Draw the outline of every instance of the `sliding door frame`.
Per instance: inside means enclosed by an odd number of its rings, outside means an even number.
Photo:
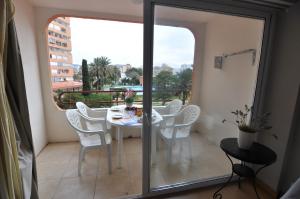
[[[268,77],[268,69],[270,65],[273,34],[275,27],[276,14],[278,10],[273,8],[269,8],[249,3],[225,0],[172,0],[144,0],[144,42],[143,79],[144,83],[143,104],[145,116],[143,119],[143,171],[142,197],[152,197],[154,196],[182,191],[219,184],[227,180],[228,176],[219,177],[205,181],[201,180],[193,181],[185,183],[181,183],[150,189],[151,155],[151,129],[152,95],[153,54],[154,24],[154,8],[158,5],[196,10],[213,12],[230,15],[260,19],[265,20],[263,35],[259,67],[257,76],[257,80],[253,106],[254,110],[252,115],[253,117],[263,112],[264,102],[264,94],[266,89],[266,85]]]

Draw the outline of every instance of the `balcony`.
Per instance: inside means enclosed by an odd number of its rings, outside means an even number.
[[[152,106],[154,110],[165,107],[171,101],[178,99],[183,100],[183,109],[190,104],[194,104],[201,108],[200,118],[195,122],[190,130],[190,146],[180,141],[173,143],[171,152],[166,143],[162,139],[153,137],[162,134],[162,126],[153,127],[152,132],[151,149],[150,188],[157,188],[174,184],[200,180],[205,181],[228,175],[231,171],[230,163],[219,147],[219,142],[225,137],[237,137],[237,129],[229,124],[223,124],[222,120],[228,116],[234,107],[252,103],[253,88],[255,84],[256,74],[258,66],[258,59],[253,58],[252,54],[243,54],[251,49],[253,41],[259,47],[263,24],[258,20],[247,24],[248,20],[236,19],[229,17],[224,19],[220,16],[216,16],[219,20],[211,21],[209,26],[196,29],[183,25],[186,29],[181,28],[177,31],[187,32],[194,40],[195,50],[194,55],[202,54],[204,62],[197,56],[193,56],[194,65],[182,65],[180,72],[173,72],[177,67],[171,67],[166,64],[154,67],[153,72]],[[92,89],[88,91],[82,91],[80,87],[77,91],[54,90],[54,102],[47,107],[49,116],[49,131],[48,138],[51,144],[46,147],[38,157],[38,167],[39,178],[43,180],[45,188],[52,182],[57,188],[52,192],[54,198],[61,198],[81,190],[83,193],[105,198],[118,197],[129,195],[139,195],[142,191],[142,137],[141,128],[135,128],[125,127],[121,129],[123,136],[123,147],[120,154],[120,142],[118,136],[118,130],[117,126],[112,126],[110,131],[113,139],[112,144],[112,175],[107,174],[106,153],[102,151],[88,152],[82,167],[82,176],[78,177],[76,173],[79,149],[78,139],[72,128],[68,125],[64,110],[75,109],[76,102],[81,101],[93,108],[109,108],[124,104],[125,91],[134,87],[143,88],[137,85],[130,86],[124,81],[123,90],[114,89],[101,78],[101,82],[96,81],[90,82]],[[246,28],[251,29],[255,28],[255,34],[251,35],[252,42],[249,43],[241,39],[239,47],[232,44],[237,38],[232,36],[233,30],[228,33],[219,32],[218,26],[225,21],[232,26],[232,29]],[[138,94],[134,100],[136,105],[143,105],[143,90],[134,90]],[[211,37],[206,38],[204,46],[199,46],[203,38],[199,38],[199,34],[205,30]],[[219,47],[220,35],[229,37],[225,44]],[[221,66],[215,60],[217,54],[223,54]],[[65,154],[61,161],[56,154]],[[206,54],[197,50],[205,47]],[[73,190],[67,183],[75,184]],[[57,169],[57,176],[50,174]],[[185,83],[180,83],[184,78],[188,78]],[[106,90],[97,90],[99,86]],[[157,34],[163,29],[157,29]],[[260,57],[258,51],[255,57]],[[120,159],[123,164],[120,169]],[[213,48],[212,53],[207,49]],[[131,66],[124,69],[129,70]],[[244,67],[239,67],[240,63]],[[143,79],[140,75],[139,80]]]
[[[219,141],[226,137],[238,137],[236,128],[228,124],[222,124],[222,120],[228,117],[230,111],[245,104],[252,104],[255,90],[260,53],[262,33],[264,23],[260,20],[226,15],[201,13],[198,18],[197,11],[191,11],[189,20],[183,21],[173,15],[173,11],[183,13],[186,11],[168,8],[164,12],[169,13],[162,16],[167,20],[157,20],[157,26],[179,27],[186,30],[194,39],[192,66],[192,84],[186,104],[195,104],[201,108],[200,117],[191,130],[192,162],[190,160],[188,147],[175,143],[172,152],[173,159],[172,164],[168,164],[166,156],[167,150],[165,143],[161,140],[156,141],[152,140],[151,144],[160,145],[156,153],[156,164],[151,164],[150,173],[150,188],[155,188],[193,181],[209,181],[227,175],[230,171],[230,165],[224,154],[219,148]],[[124,148],[122,158],[124,164],[122,169],[117,168],[117,149],[116,128],[112,127],[111,132],[113,137],[112,146],[112,162],[113,168],[111,176],[107,174],[106,155],[102,149],[88,152],[82,167],[82,177],[78,177],[76,173],[79,149],[78,138],[66,120],[65,110],[75,108],[76,101],[70,94],[82,94],[81,83],[76,86],[77,91],[59,91],[49,80],[50,73],[48,69],[49,51],[44,37],[48,34],[44,33],[45,23],[50,17],[61,13],[54,9],[49,11],[45,8],[38,8],[37,15],[40,16],[37,21],[35,32],[41,32],[45,34],[37,35],[38,41],[40,65],[40,78],[34,77],[38,79],[39,102],[31,99],[29,106],[33,112],[43,110],[37,117],[45,118],[44,124],[39,122],[32,122],[34,144],[38,154],[37,163],[40,191],[43,198],[111,198],[142,193],[142,141],[140,129],[124,130]],[[124,104],[122,96],[115,96],[116,91],[99,90],[93,89],[94,94],[107,93],[111,96],[107,100],[97,101],[92,103],[87,99],[85,103],[94,108],[107,107]],[[224,54],[229,54],[253,48],[257,49],[256,58],[253,65],[253,57],[249,54],[226,58],[222,64],[215,63],[216,57],[220,57]],[[166,103],[182,96],[175,95],[164,101],[153,101],[153,107]],[[84,13],[79,14],[75,11],[66,11],[69,15],[86,17]],[[254,193],[249,192],[239,195],[244,198],[251,198]],[[141,18],[137,19],[130,18],[124,21],[141,22]],[[29,89],[28,96],[38,96],[30,89]],[[66,82],[67,89],[72,89],[75,85],[70,85]],[[119,14],[108,17],[118,20]],[[159,8],[157,14],[162,13],[165,8]],[[136,103],[142,105],[142,100],[137,98]],[[154,65],[155,75],[160,73]],[[173,16],[175,20],[167,19]],[[92,18],[99,18],[95,14]],[[26,52],[23,43],[23,51]],[[55,96],[52,95],[54,90]]]

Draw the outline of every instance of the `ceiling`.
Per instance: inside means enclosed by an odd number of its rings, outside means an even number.
[[[287,8],[291,6],[297,2],[299,0],[241,0],[239,1],[244,1],[253,3],[258,4],[270,6],[272,7]]]
[[[75,0],[30,0],[33,5],[42,7],[64,9],[79,10],[81,11],[106,13],[119,15],[125,15],[139,17],[143,17],[143,0]],[[190,10],[178,8],[163,6],[157,6],[155,9],[155,17],[157,24],[168,24],[170,21],[174,26],[178,22],[200,23],[204,23],[216,18],[221,17],[234,17],[228,15],[220,14],[209,12]]]
[[[142,18],[143,14],[143,0],[30,0],[34,6],[38,6],[42,7],[63,9],[84,11],[91,12],[105,13],[110,14],[115,14],[121,17],[123,15],[138,17]],[[156,21],[162,20],[160,21],[166,22],[164,21],[181,22],[204,23],[221,16],[224,17],[234,17],[228,15],[220,14],[209,12],[198,11],[162,6],[157,6],[155,10]],[[284,2],[293,3],[298,0],[259,0],[260,2],[267,2],[280,3]],[[249,1],[254,2],[259,1],[257,0],[239,0],[242,1]]]
[[[123,15],[142,16],[143,8],[143,0],[29,0],[36,6],[55,8],[67,9],[87,11],[98,12],[105,12],[109,11],[111,13],[115,13],[120,15],[125,14]],[[263,4],[269,6],[275,6],[288,7],[296,3],[299,0],[238,0],[240,1],[249,2],[257,4]]]
[[[121,15],[142,16],[143,14],[143,6],[142,1],[138,0],[28,0],[31,1],[33,5],[43,7],[54,8],[65,9],[85,11],[96,12],[101,12]]]

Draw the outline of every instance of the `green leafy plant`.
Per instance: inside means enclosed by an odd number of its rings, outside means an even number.
[[[134,99],[136,95],[136,92],[132,90],[129,89],[125,94],[125,102],[131,104],[134,102]]]
[[[247,104],[246,106],[245,104],[244,109],[235,109],[237,110],[231,112],[234,116],[234,120],[227,120],[225,119],[222,121],[223,123],[228,122],[233,124],[237,126],[240,130],[245,132],[252,133],[259,132],[271,129],[273,127],[269,125],[268,124],[268,120],[271,114],[270,112],[267,112],[263,114],[260,116],[253,117],[249,120],[248,116],[249,117],[250,116],[253,109],[252,107],[250,108]],[[277,139],[277,136],[274,134],[271,135],[276,139]]]

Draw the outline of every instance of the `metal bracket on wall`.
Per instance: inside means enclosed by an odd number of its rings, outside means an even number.
[[[252,53],[252,65],[256,64],[255,63],[256,57],[256,51],[257,53],[256,49],[247,49],[242,51],[241,51],[228,54],[224,54],[221,56],[215,56],[215,68],[222,69],[223,65],[224,62],[226,58],[237,55],[248,53]]]

